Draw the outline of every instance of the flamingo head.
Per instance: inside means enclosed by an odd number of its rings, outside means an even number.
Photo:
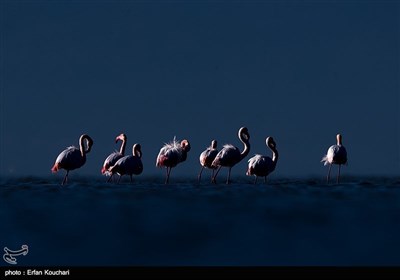
[[[118,140],[125,141],[126,141],[127,138],[125,134],[121,133],[120,135],[116,137],[115,141],[117,144]]]
[[[191,148],[189,141],[185,139],[186,140],[182,140],[181,142],[181,146],[182,148],[185,152],[189,152]]]
[[[266,145],[272,149],[275,149],[276,148],[276,144],[273,138],[274,137],[267,137],[266,140]]]
[[[93,141],[91,137],[86,134],[82,134],[84,135],[81,135],[80,140],[80,145],[83,145],[83,140],[86,140],[86,146],[87,148],[84,153],[88,153],[90,152],[94,142]]]
[[[243,140],[244,142],[248,142],[250,138],[250,134],[249,133],[247,127],[241,127],[239,130],[238,134],[239,138]]]
[[[212,140],[211,144],[211,148],[214,149],[218,148],[217,147],[217,140]]]

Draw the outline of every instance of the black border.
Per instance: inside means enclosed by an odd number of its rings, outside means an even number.
[[[233,278],[248,279],[318,279],[334,278],[355,279],[400,279],[400,267],[389,266],[385,267],[370,267],[364,266],[350,267],[320,266],[225,266],[159,266],[153,267],[149,266],[117,267],[74,267],[62,266],[58,267],[48,266],[2,266],[0,274],[2,279],[40,279],[44,278],[49,279],[59,278],[66,279],[76,279],[95,279],[99,278],[112,279],[179,279],[208,278],[217,279],[224,278],[229,279]],[[44,276],[40,277],[32,275],[11,276],[4,277],[7,270],[25,272],[30,269],[41,270],[60,270],[64,271],[69,270],[69,276]]]

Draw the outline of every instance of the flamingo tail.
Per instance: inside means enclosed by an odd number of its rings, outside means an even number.
[[[106,176],[110,176],[112,175],[111,168],[109,165],[104,165],[101,170],[101,173]]]
[[[59,163],[55,163],[51,170],[54,174],[55,173],[58,172],[59,168],[60,170]]]
[[[161,155],[156,163],[156,166],[161,168],[161,167],[165,166],[165,163],[168,159],[168,157],[163,155],[162,156]]]
[[[328,165],[329,164],[328,159],[326,154],[322,159],[321,162],[324,162],[324,166]]]

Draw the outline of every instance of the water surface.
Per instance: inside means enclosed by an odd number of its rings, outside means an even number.
[[[369,178],[343,177],[343,183],[327,185],[322,179],[271,179],[267,186],[260,182],[253,186],[251,178],[239,178],[230,185],[223,184],[213,185],[208,183],[206,177],[199,186],[194,179],[171,178],[171,185],[165,186],[161,177],[137,177],[132,185],[127,177],[118,185],[105,182],[105,178],[87,178],[74,175],[67,186],[60,186],[61,177],[44,177],[2,178],[0,188],[0,248],[20,249],[23,244],[29,245],[29,254],[18,258],[18,265],[88,265],[92,266],[183,265],[351,265],[400,265],[400,178]]]

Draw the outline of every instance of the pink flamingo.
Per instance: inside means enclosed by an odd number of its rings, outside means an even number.
[[[188,140],[183,140],[179,142],[174,139],[172,142],[166,144],[161,148],[156,160],[156,167],[166,167],[166,179],[165,184],[169,184],[169,178],[171,170],[174,167],[179,163],[185,161],[187,157],[187,153],[189,152],[191,148],[190,144]]]
[[[108,181],[110,181],[113,175],[112,173],[108,171],[109,168],[114,165],[118,160],[124,156],[127,139],[127,135],[123,134],[123,133],[116,137],[115,142],[117,143],[120,139],[122,142],[119,153],[116,151],[110,154],[105,160],[102,167],[101,172],[104,175],[111,176]]]
[[[218,168],[215,174],[212,179],[212,183],[216,183],[216,178],[222,166],[228,167],[229,169],[226,184],[229,184],[230,178],[231,168],[247,156],[250,150],[250,145],[249,141],[250,137],[247,127],[241,127],[238,132],[238,136],[240,140],[244,145],[244,149],[241,153],[238,148],[233,146],[234,145],[228,144],[224,145],[223,149],[221,149],[212,163],[212,167]]]
[[[60,169],[66,169],[66,174],[62,182],[62,186],[67,182],[68,178],[69,171],[79,168],[85,164],[86,160],[86,154],[90,152],[93,144],[93,141],[88,135],[84,134],[79,137],[79,150],[76,146],[71,146],[66,149],[60,153],[56,159],[55,163],[51,170],[54,174]],[[87,148],[85,150],[84,144],[84,140],[86,140],[86,144]]]
[[[256,184],[258,176],[264,176],[264,183],[266,183],[267,176],[274,171],[278,160],[278,152],[276,148],[276,143],[272,137],[266,137],[266,144],[271,150],[273,154],[272,159],[270,157],[257,154],[248,160],[248,169],[246,175],[250,176],[255,175],[255,179],[254,184]]]
[[[141,149],[141,145],[137,143],[133,145],[132,151],[132,155],[125,156],[119,159],[118,160],[114,165],[109,168],[109,173],[110,171],[112,175],[116,173],[119,175],[118,183],[123,175],[130,175],[130,179],[132,183],[132,175],[138,175],[142,173],[143,169],[143,165],[141,160],[142,154]],[[110,177],[109,181],[112,178]]]
[[[337,178],[337,185],[339,182],[341,166],[341,165],[347,163],[347,152],[345,148],[342,144],[342,136],[341,134],[337,134],[336,139],[337,137],[337,144],[335,145],[330,146],[328,150],[326,155],[322,158],[321,162],[324,162],[324,166],[325,165],[329,164],[329,168],[327,178],[327,183],[329,183],[331,167],[333,163],[339,165],[338,173]]]
[[[214,170],[217,168],[212,166],[212,163],[218,153],[217,145],[217,141],[216,140],[212,140],[211,145],[205,150],[200,154],[200,158],[199,158],[201,166],[202,166],[200,172],[198,176],[198,182],[200,182],[202,173],[204,168],[207,168],[212,169],[212,174],[211,179],[214,175]]]

